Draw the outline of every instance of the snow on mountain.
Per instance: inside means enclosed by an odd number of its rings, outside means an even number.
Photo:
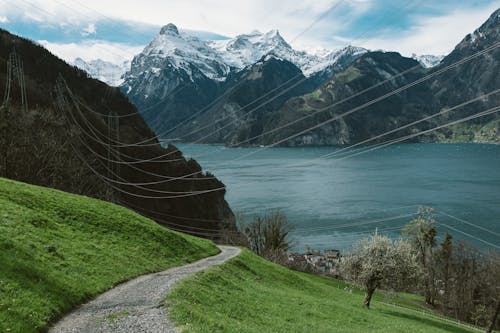
[[[249,34],[240,35],[232,39],[225,40],[209,41],[208,45],[217,50],[226,63],[231,66],[240,69],[253,64],[267,54],[273,54],[280,58],[290,61],[302,70],[305,76],[309,76],[333,64],[346,52],[351,52],[355,55],[364,53],[367,50],[360,48],[353,48],[349,46],[343,49],[334,51],[328,50],[321,50],[313,54],[294,49],[283,39],[278,30],[272,30],[266,33],[255,31]]]
[[[90,61],[86,61],[80,58],[76,58],[72,64],[77,67],[87,72],[90,76],[106,83],[112,86],[119,86],[123,81],[122,77],[126,71],[130,70],[130,61],[125,61],[119,65],[106,61],[99,59],[92,60]]]
[[[219,53],[226,63],[235,68],[241,69],[256,62],[267,54],[272,53],[280,57],[288,58],[295,52],[282,37],[277,30],[272,30],[264,34],[258,31],[254,31],[249,34],[238,35],[237,37],[226,40],[208,41],[208,45],[214,49]]]
[[[440,56],[432,55],[420,55],[412,54],[412,58],[416,60],[425,68],[430,68],[438,65],[445,56],[441,55]]]
[[[149,66],[154,71],[155,67],[158,71],[165,66],[184,70],[189,76],[193,75],[191,66],[194,66],[210,79],[219,80],[224,80],[226,75],[229,73],[230,68],[220,56],[217,51],[213,49],[204,41],[184,33],[180,33],[175,25],[169,24],[162,28],[160,32],[145,48],[141,53],[134,58],[133,65],[140,67]]]
[[[358,57],[367,52],[367,50],[363,48],[349,45],[341,49],[332,51],[324,50],[319,51],[312,55],[309,55],[310,61],[308,62],[301,68],[304,73],[304,75],[309,76],[324,70],[333,65],[338,64],[341,62],[346,62],[340,66],[344,66],[351,62]]]
[[[253,64],[267,54],[273,54],[280,58],[290,61],[302,70],[305,76],[309,76],[330,66],[347,53],[353,56],[364,53],[365,49],[349,46],[340,50],[325,50],[312,54],[302,51],[293,49],[284,39],[276,29],[265,33],[254,31],[248,34],[239,35],[232,39],[205,41],[178,30],[174,24],[168,24],[162,28],[160,32],[133,61],[133,66],[155,74],[168,63],[167,67],[183,70],[191,76],[192,66],[194,66],[209,78],[219,81],[223,81],[232,68],[238,70]]]

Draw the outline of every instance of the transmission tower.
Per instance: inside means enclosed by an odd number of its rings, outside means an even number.
[[[107,178],[111,181],[115,180],[120,181],[120,172],[121,174],[120,163],[113,162],[113,158],[117,158],[114,156],[119,156],[120,152],[118,147],[114,147],[114,143],[119,142],[120,139],[119,118],[115,112],[111,111],[109,115],[105,119],[107,130],[105,147],[107,150],[106,167],[107,165]],[[60,75],[56,81],[55,89],[56,93],[56,101],[61,112],[67,112],[72,108],[77,109],[79,117],[85,117],[85,116],[80,109],[75,97],[62,77]],[[106,186],[106,196],[107,200],[113,200],[113,198],[116,194],[111,186]],[[115,154],[111,154],[113,150]]]
[[[14,80],[18,83],[21,99],[21,108],[24,112],[28,112],[27,92],[24,74],[23,64],[15,49],[8,55],[7,64],[4,97],[1,105],[0,106],[0,144],[1,144],[0,151],[1,158],[0,167],[0,176],[4,177],[8,177],[8,160],[9,150],[10,134],[11,130],[10,125],[10,115],[12,84]]]

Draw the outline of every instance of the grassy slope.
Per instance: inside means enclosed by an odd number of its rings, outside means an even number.
[[[338,281],[292,271],[265,261],[245,250],[242,255],[220,266],[198,274],[179,283],[167,297],[171,303],[170,314],[178,326],[186,332],[348,332],[356,333],[363,332],[413,332],[431,333],[444,332],[471,332],[465,329],[437,320],[426,318],[412,312],[401,310],[374,302],[369,310],[362,308],[363,293],[359,290],[348,291],[349,287]],[[404,301],[411,301],[411,297],[404,295]]]
[[[29,185],[0,178],[0,332],[19,332],[26,333],[43,329],[48,323],[73,307],[120,282],[145,273],[164,269],[214,254],[219,251],[211,242],[170,231],[127,209],[97,200],[49,189]]]

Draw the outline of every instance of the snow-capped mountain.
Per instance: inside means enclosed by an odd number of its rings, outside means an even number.
[[[275,29],[265,33],[256,31],[225,40],[206,41],[179,30],[173,23],[162,27],[157,36],[132,60],[130,70],[125,73],[120,88],[136,105],[140,109],[148,112],[142,114],[153,130],[160,131],[176,126],[203,108],[235,84],[233,78],[245,79],[237,74],[250,68],[268,55],[287,61],[298,68],[299,76],[307,76],[300,86],[312,89],[322,83],[327,78],[343,69],[358,57],[365,53],[365,49],[349,46],[344,49],[313,54],[293,49]],[[264,75],[274,76],[268,72]],[[281,70],[276,65],[275,70]]]
[[[130,69],[123,77],[124,81],[120,88],[140,110],[148,110],[143,116],[153,130],[159,131],[175,125],[201,108],[215,98],[218,92],[220,83],[225,80],[231,69],[214,49],[208,46],[207,42],[200,39],[179,31],[175,25],[169,24],[162,28],[157,36],[132,60]]]
[[[130,61],[125,61],[119,65],[99,59],[92,60],[88,62],[80,58],[77,58],[71,63],[75,66],[81,69],[86,71],[90,76],[106,83],[112,86],[117,86],[122,85],[123,81],[122,77],[124,73],[130,69]]]
[[[305,53],[296,51],[283,39],[278,30],[272,30],[266,33],[262,33],[258,31],[254,31],[249,34],[243,34],[231,39],[225,40],[209,41],[208,44],[219,53],[226,63],[233,67],[240,69],[253,64],[267,54],[272,53],[277,56],[290,61],[291,58],[298,58],[299,55],[305,55]]]
[[[167,64],[167,67],[185,70],[191,77],[192,73],[192,66],[194,66],[210,79],[219,80],[223,80],[229,72],[230,68],[215,50],[208,46],[206,42],[187,34],[179,32],[176,26],[172,24],[168,24],[162,28],[160,32],[133,61],[133,66],[138,67],[148,67],[153,72],[157,72]]]
[[[248,34],[239,35],[232,39],[205,41],[184,32],[180,32],[175,25],[170,23],[162,28],[160,32],[131,63],[135,73],[140,69],[144,72],[149,72],[156,76],[162,68],[170,68],[185,71],[191,78],[193,65],[208,78],[217,81],[224,81],[227,76],[232,69],[237,71],[253,64],[267,54],[271,54],[291,62],[301,69],[305,76],[310,76],[334,64],[346,54],[355,57],[367,52],[365,49],[351,46],[338,50],[325,50],[319,53],[313,54],[293,49],[284,39],[276,29],[265,33],[254,31]]]
[[[340,50],[323,50],[314,54],[303,51],[293,49],[284,39],[280,34],[278,30],[272,30],[266,33],[255,31],[249,34],[239,35],[233,39],[225,40],[209,41],[208,45],[217,50],[226,63],[231,66],[240,69],[253,64],[267,54],[273,54],[294,64],[301,69],[305,76],[309,76],[324,69],[333,64],[346,52],[351,52],[354,48],[349,46]],[[354,47],[355,53],[361,55],[367,51],[362,48],[358,48]]]
[[[425,68],[431,68],[437,66],[445,56],[443,55],[437,55],[439,56],[433,55],[420,55],[412,54],[412,58],[416,60]]]

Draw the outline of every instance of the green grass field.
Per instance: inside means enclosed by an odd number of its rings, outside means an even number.
[[[15,332],[26,333],[40,331],[47,327],[48,323],[56,319],[76,305],[83,302],[123,281],[142,274],[180,265],[217,253],[217,249],[212,242],[170,231],[127,209],[101,201],[45,188],[33,186],[0,178],[0,333]]]
[[[190,332],[353,332],[389,333],[394,332],[429,333],[448,332],[459,333],[472,331],[437,319],[432,319],[408,310],[403,310],[380,304],[376,300],[383,300],[384,296],[377,294],[370,310],[362,307],[363,291],[353,288],[339,281],[293,271],[266,261],[245,250],[241,255],[222,265],[196,275],[180,282],[167,298],[170,304],[170,315],[182,331]],[[396,302],[412,304],[419,299],[417,296],[401,294]]]

